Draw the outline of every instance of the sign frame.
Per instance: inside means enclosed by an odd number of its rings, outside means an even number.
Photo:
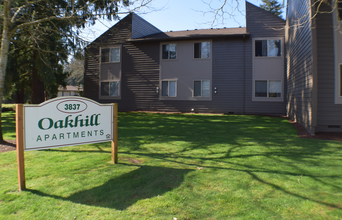
[[[118,103],[105,104],[101,104],[93,100],[81,97],[63,97],[61,98],[57,98],[44,102],[39,105],[30,105],[16,104],[16,133],[17,137],[16,141],[17,149],[18,176],[19,191],[26,190],[25,175],[24,154],[24,150],[36,150],[52,148],[71,146],[87,144],[105,142],[111,141],[111,162],[114,164],[118,163],[118,131],[117,127],[118,111]],[[44,147],[26,149],[25,142],[25,111],[25,107],[40,107],[49,104],[56,101],[60,103],[70,101],[74,101],[75,99],[82,100],[93,103],[99,106],[111,106],[111,139],[106,139],[87,142],[74,142],[70,144],[55,145],[49,146],[42,146]],[[64,112],[68,114],[70,113]]]
[[[23,105],[24,123],[24,147],[25,151],[32,150],[46,149],[56,147],[70,146],[94,143],[107,142],[113,139],[113,113],[114,109],[112,104],[101,104],[93,100],[81,97],[62,97],[49,100],[38,105]],[[67,109],[70,104],[72,110],[64,110],[64,104]],[[97,124],[98,117],[105,118],[105,120],[102,120]],[[104,128],[105,132],[100,135],[100,128]],[[87,133],[91,133],[91,137],[87,137]],[[72,109],[72,104],[69,103],[73,103],[75,109]],[[78,110],[76,104],[76,103],[78,103]]]

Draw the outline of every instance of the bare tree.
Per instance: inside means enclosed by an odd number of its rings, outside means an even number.
[[[205,14],[212,14],[213,18],[211,22],[211,26],[214,26],[216,24],[224,24],[226,19],[234,19],[236,22],[235,17],[239,14],[245,16],[245,14],[241,8],[241,0],[221,0],[217,1],[211,0],[202,0],[203,3],[207,5],[207,11],[200,11]],[[296,23],[299,27],[310,21],[311,19],[316,17],[319,13],[331,13],[335,10],[339,10],[342,14],[342,0],[302,0],[302,3],[308,5],[308,9],[309,8],[315,9],[313,14],[308,10],[307,14],[301,18],[299,18],[300,21]],[[287,0],[287,3],[283,0],[281,6],[286,9],[287,5],[291,4],[293,0]],[[327,11],[325,10],[321,10],[321,7],[325,4],[331,5],[331,10]]]
[[[84,59],[80,58],[72,58],[72,59],[68,65],[66,65],[65,71],[69,72],[70,74],[70,75],[67,79],[67,85],[79,86],[83,84],[84,63]]]

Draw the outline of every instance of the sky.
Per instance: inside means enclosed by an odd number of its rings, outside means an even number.
[[[214,14],[210,13],[211,10],[207,3],[212,2],[212,7],[215,8],[221,6],[224,0],[153,0],[152,4],[149,5],[149,8],[145,8],[135,12],[144,19],[159,29],[165,32],[170,31],[190,30],[199,29],[231,27],[245,27],[245,0],[227,0],[227,4],[224,10],[227,12],[223,20],[219,17],[213,25],[214,18]],[[95,26],[89,27],[83,31],[83,37],[90,42],[94,40],[109,28],[114,25],[117,21],[107,22],[109,21],[98,21]],[[261,0],[249,0],[249,2],[257,6],[263,3]],[[127,14],[122,14],[119,18],[124,18]],[[284,8],[282,17],[285,18]],[[238,8],[236,2],[236,1],[240,2]],[[283,0],[278,0],[278,2],[283,3]],[[232,17],[227,13],[233,13]],[[123,9],[122,11],[127,11],[127,9]]]

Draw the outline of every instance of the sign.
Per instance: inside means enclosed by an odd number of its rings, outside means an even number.
[[[81,97],[62,97],[49,100],[38,105],[23,105],[24,131],[24,150],[35,150],[76,145],[113,141],[113,104],[101,104],[89,99]]]
[[[106,104],[100,104],[92,100],[80,97],[63,97],[50,100],[38,105],[30,105],[16,104],[16,137],[18,172],[18,179],[19,191],[26,190],[24,157],[24,150],[35,150],[75,145],[112,141],[111,142],[111,159],[114,164],[118,162],[118,134],[117,130],[118,112],[118,103]]]

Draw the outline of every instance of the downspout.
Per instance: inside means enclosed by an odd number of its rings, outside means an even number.
[[[243,35],[243,114],[245,114],[245,79],[246,77],[245,64],[246,66],[245,61],[245,35]]]

